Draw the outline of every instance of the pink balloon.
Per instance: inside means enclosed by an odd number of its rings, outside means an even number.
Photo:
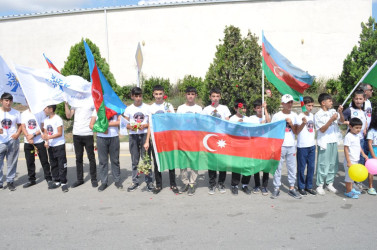
[[[377,159],[368,159],[365,164],[365,166],[368,170],[368,174],[369,173],[373,175],[377,175]]]

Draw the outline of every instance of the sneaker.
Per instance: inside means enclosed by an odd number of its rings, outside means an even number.
[[[218,187],[220,193],[222,194],[226,193],[225,185],[223,184],[219,184]]]
[[[311,189],[305,189],[305,191],[311,195],[316,196],[317,192],[315,190]]]
[[[61,183],[59,182],[51,182],[50,186],[49,184],[49,189],[55,189],[61,186]]]
[[[114,184],[117,189],[123,189],[123,186],[120,181],[119,182],[115,182]]]
[[[15,191],[16,189],[16,188],[13,182],[9,182],[8,181],[7,186],[10,191]]]
[[[171,189],[174,194],[176,194],[180,193],[177,187],[178,186],[171,186]]]
[[[67,184],[64,184],[62,185],[61,186],[63,192],[68,192],[69,191],[68,186]]]
[[[280,194],[280,190],[278,189],[274,189],[274,190],[271,195],[272,200],[273,199],[277,199]]]
[[[346,197],[354,199],[358,199],[359,197],[360,196],[356,194],[351,191],[351,192],[346,193],[346,191],[344,194]]]
[[[152,182],[151,182],[147,184],[147,190],[148,192],[152,192],[154,190],[154,186]]]
[[[74,188],[75,188],[85,183],[83,182],[85,181],[75,181],[77,182],[73,183],[71,187]]]
[[[268,191],[266,187],[261,187],[260,189],[262,193],[262,195],[267,196],[268,195]]]
[[[183,186],[182,186],[179,191],[180,195],[181,194],[188,191],[189,185],[188,184]]]
[[[98,181],[96,180],[92,180],[91,183],[92,187],[94,188],[98,187]]]
[[[208,194],[213,195],[215,194],[215,186],[210,186],[209,189]]]
[[[303,189],[298,189],[298,193],[299,191],[300,195],[305,196],[307,196],[307,192]]]
[[[255,195],[256,194],[260,193],[261,190],[260,187],[254,187],[252,191]]]
[[[137,183],[133,183],[128,187],[127,191],[130,192],[132,192],[139,188],[139,184]]]
[[[189,185],[189,187],[187,193],[189,196],[193,196],[195,194],[195,190],[194,185]]]
[[[316,189],[316,192],[320,195],[325,195],[325,192],[322,186],[318,186]]]
[[[234,195],[238,195],[238,186],[231,186],[231,193]]]
[[[247,187],[249,186],[244,186],[243,185],[242,190],[245,194],[250,195],[251,194],[251,190]]]
[[[36,185],[36,181],[31,181],[27,182],[27,183],[23,185],[23,188],[28,188],[34,185]]]
[[[367,192],[368,194],[372,195],[376,195],[377,194],[375,189],[373,188],[369,188]]]
[[[162,189],[162,187],[155,187],[153,190],[153,194],[158,194]]]
[[[288,193],[289,195],[296,199],[302,199],[302,196],[294,189],[290,189]]]
[[[361,195],[359,194],[363,193],[353,188],[351,191],[353,193],[357,195]]]
[[[107,184],[103,183],[98,187],[98,191],[100,192],[104,191],[107,187]]]
[[[326,188],[327,188],[327,190],[331,191],[333,193],[337,193],[338,192],[337,189],[336,190],[331,182],[330,184],[328,184]]]

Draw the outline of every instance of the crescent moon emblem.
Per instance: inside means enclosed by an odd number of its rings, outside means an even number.
[[[207,150],[213,152],[217,150],[212,149],[208,146],[207,142],[210,137],[214,136],[218,137],[217,136],[216,134],[210,134],[206,135],[203,139],[203,144],[204,146]]]
[[[277,74],[282,77],[283,77],[284,73],[282,72],[280,67],[276,66],[274,66],[274,72],[276,76]],[[276,71],[277,70],[279,71]]]
[[[101,93],[96,89],[92,89],[92,93],[96,93],[98,96],[97,100],[95,101],[99,101],[101,97]]]

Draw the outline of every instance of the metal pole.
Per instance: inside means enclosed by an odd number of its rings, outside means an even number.
[[[107,60],[108,64],[110,64],[109,55],[109,50],[108,35],[108,30],[107,17],[107,13],[106,9],[104,9],[105,19],[105,30],[106,42],[107,56]]]

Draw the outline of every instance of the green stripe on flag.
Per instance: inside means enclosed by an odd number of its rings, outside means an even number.
[[[103,100],[98,110],[97,115],[97,119],[93,127],[93,132],[98,132],[103,133],[107,131],[109,123],[108,124],[108,120],[106,116],[106,111],[105,106]]]
[[[362,82],[365,83],[369,84],[377,88],[377,63],[370,71],[367,76],[366,76]]]
[[[161,172],[165,170],[178,168],[182,169],[186,168],[190,168],[194,170],[207,170],[226,171],[238,173],[247,176],[252,175],[260,171],[268,172],[274,174],[280,161],[274,160],[268,160],[254,159],[243,157],[225,155],[210,153],[202,151],[196,152],[173,150],[175,151],[162,152],[157,155],[160,163],[160,170]]]
[[[299,98],[301,94],[297,91],[293,89],[284,82],[277,78],[273,72],[270,69],[265,62],[264,58],[263,57],[262,63],[264,72],[269,82],[271,82],[278,90],[281,94],[291,94],[295,101],[299,101]]]

